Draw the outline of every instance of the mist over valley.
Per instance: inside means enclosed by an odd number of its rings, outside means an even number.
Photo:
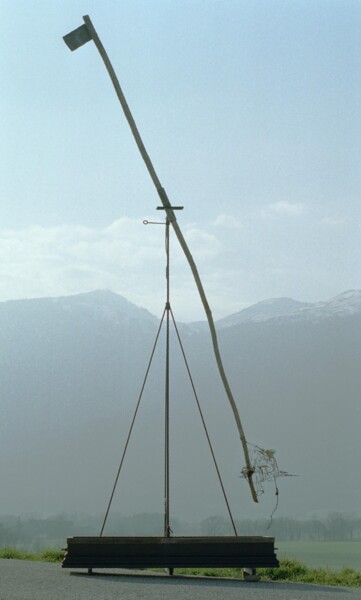
[[[51,515],[62,513],[100,514],[105,510],[159,324],[159,318],[112,292],[101,290],[67,297],[9,301],[0,303],[1,346],[0,351],[1,421],[0,427],[1,479],[0,514]],[[280,513],[300,518],[332,511],[358,513],[361,488],[358,467],[361,450],[360,424],[361,290],[346,292],[325,302],[305,303],[283,298],[267,300],[216,322],[225,368],[235,396],[248,441],[265,448],[275,448],[279,467],[299,477],[279,479]],[[226,511],[187,374],[175,335],[171,329],[171,515],[177,519],[200,520],[215,515],[226,516]],[[259,505],[252,503],[246,482],[239,476],[244,461],[233,416],[219,379],[206,323],[177,323],[235,518],[260,518],[269,515],[275,506],[275,487],[267,483]],[[112,508],[123,515],[163,512],[164,370],[164,334],[162,330]]]

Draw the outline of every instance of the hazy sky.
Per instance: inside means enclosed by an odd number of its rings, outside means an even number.
[[[216,319],[265,298],[287,296],[309,301],[324,299],[360,285],[360,267],[361,51],[361,3],[353,0],[131,0],[117,1],[1,0],[0,7],[2,30],[0,49],[2,92],[0,96],[0,191],[0,300],[76,293],[106,287],[160,315],[164,305],[164,259],[163,228],[142,225],[143,219],[160,219],[155,207],[160,203],[137,150],[105,70],[93,42],[71,54],[61,37],[83,23],[82,15],[89,14],[111,58],[156,170],[173,203],[186,206],[178,218],[200,271]],[[173,309],[178,320],[195,320],[205,317],[185,260],[177,250],[173,256]]]

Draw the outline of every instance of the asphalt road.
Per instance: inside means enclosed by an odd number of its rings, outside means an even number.
[[[36,562],[0,559],[0,600],[138,600],[142,599],[153,600],[288,600],[361,600],[361,589],[338,588],[300,584],[290,584],[275,582],[248,583],[241,581],[175,576],[171,578],[165,575],[156,576],[143,574],[138,576],[122,570],[116,570],[91,576],[77,572],[62,570],[60,565]]]

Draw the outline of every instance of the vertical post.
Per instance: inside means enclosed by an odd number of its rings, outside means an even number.
[[[166,221],[165,235],[166,257],[166,285],[167,289],[166,294],[166,346],[165,399],[165,466],[164,489],[164,537],[170,537],[170,492],[169,477],[170,473],[169,464],[169,390],[169,359],[170,349],[169,345],[170,337],[169,327],[170,323],[170,263],[169,240],[169,226],[170,222],[167,216]]]

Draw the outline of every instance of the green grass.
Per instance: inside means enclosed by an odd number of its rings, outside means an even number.
[[[22,550],[9,547],[4,548],[0,549],[0,558],[5,559],[10,559],[25,560],[47,562],[62,562],[64,555],[64,551],[56,549],[47,549],[39,553],[32,553]]]
[[[345,568],[340,571],[335,572],[325,568],[308,568],[305,564],[294,559],[280,558],[280,567],[276,569],[260,569],[259,574],[264,576],[266,579],[308,583],[320,585],[342,586],[349,587],[361,587],[361,572],[350,568]]]
[[[322,568],[309,568],[305,564],[294,559],[286,558],[280,558],[280,568],[274,568],[258,569],[257,572],[263,580],[295,582],[309,583],[321,585],[352,587],[361,587],[361,572],[350,568],[345,568],[337,572]],[[25,551],[12,548],[4,548],[0,550],[0,558],[5,559],[12,559],[51,562],[56,563],[61,562],[64,556],[64,551],[56,549],[51,549],[45,550],[40,553],[30,553]],[[186,574],[198,576],[219,577],[228,578],[243,579],[243,571],[240,567],[239,569],[175,569],[175,574]]]
[[[284,558],[280,559],[280,568],[271,568],[257,569],[257,573],[261,576],[261,579],[266,580],[309,583],[320,585],[340,586],[349,587],[357,587],[361,586],[361,573],[350,568],[346,568],[338,572],[331,571],[324,568],[310,568],[295,559]],[[212,577],[219,577],[243,579],[243,569],[176,569],[174,573],[196,575]]]

